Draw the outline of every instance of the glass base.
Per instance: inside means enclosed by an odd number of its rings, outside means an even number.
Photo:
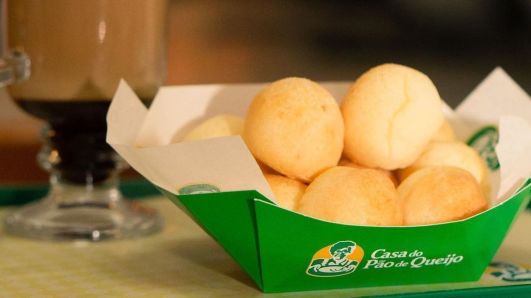
[[[59,185],[52,183],[52,190],[48,196],[41,200],[27,205],[7,216],[4,223],[6,232],[18,236],[29,238],[48,240],[81,240],[96,241],[144,236],[160,230],[162,226],[162,220],[155,210],[142,206],[137,202],[133,202],[122,199],[118,190],[114,187],[102,189],[78,186]]]

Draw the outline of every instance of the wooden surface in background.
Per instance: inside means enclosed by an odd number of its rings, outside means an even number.
[[[47,181],[48,177],[48,174],[37,166],[36,160],[36,156],[40,146],[39,144],[17,143],[12,144],[4,144],[0,145],[0,162],[1,166],[0,171],[0,183],[5,184],[12,184],[24,182],[40,182]]]
[[[43,170],[39,168],[36,162],[36,155],[40,148],[39,137],[41,122],[25,114],[16,106],[8,95],[5,90],[0,89],[0,185],[23,183],[44,182],[48,180],[48,174]]]

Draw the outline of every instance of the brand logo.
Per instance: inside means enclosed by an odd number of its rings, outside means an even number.
[[[196,194],[209,193],[220,192],[219,188],[213,185],[209,184],[192,184],[194,185],[189,185],[182,187],[177,192],[181,195]]]
[[[353,241],[346,240],[337,242],[327,246],[317,251],[313,256],[309,265],[306,270],[306,274],[318,277],[334,277],[349,274],[355,271],[359,266],[361,270],[386,270],[392,268],[418,268],[438,266],[452,266],[463,262],[464,256],[453,252],[449,252],[444,256],[428,256],[420,249],[392,251],[382,248],[375,249],[371,254],[367,253],[368,260],[361,264],[365,254],[364,250]]]
[[[500,165],[499,164],[495,151],[495,146],[497,145],[499,136],[497,127],[492,126],[486,126],[481,129],[474,134],[470,138],[467,143],[467,144],[475,149],[486,162],[490,170],[494,171],[498,169]]]
[[[320,277],[330,277],[344,275],[354,272],[364,256],[364,250],[353,241],[340,241],[322,248],[315,253],[306,271],[308,275]]]

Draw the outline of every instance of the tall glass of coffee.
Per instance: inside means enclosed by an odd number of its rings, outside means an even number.
[[[118,174],[126,165],[106,142],[106,115],[111,99],[120,79],[124,78],[147,104],[152,99],[165,78],[165,60],[166,44],[165,40],[166,0],[99,0],[83,1],[61,0],[10,0],[8,4],[8,34],[10,47],[26,54],[31,61],[31,74],[28,80],[9,86],[9,92],[19,107],[28,113],[45,121],[42,137],[44,144],[37,158],[39,164],[51,174],[49,194],[42,200],[23,207],[6,218],[5,225],[7,232],[21,236],[44,239],[77,239],[98,240],[140,236],[154,232],[160,228],[161,220],[156,212],[123,199],[117,188]]]

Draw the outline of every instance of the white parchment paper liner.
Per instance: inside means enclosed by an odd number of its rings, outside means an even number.
[[[219,114],[231,114],[243,116],[254,96],[265,84],[172,86],[161,88],[148,111],[125,81],[121,81],[108,113],[108,125],[107,142],[136,170],[156,185],[175,194],[179,188],[187,185],[204,183],[217,186],[221,191],[229,191],[254,189],[274,201],[274,197],[257,164],[240,137],[225,137],[192,142],[170,144],[172,139],[179,139],[194,125],[207,118]],[[474,131],[486,125],[494,125],[499,127],[499,141],[496,150],[500,164],[500,171],[491,172],[493,193],[491,200],[495,205],[508,197],[531,173],[531,99],[501,68],[496,68],[462,103],[454,112],[445,106],[445,113],[460,140],[466,141]],[[329,82],[321,84],[328,89],[339,102],[352,82]]]

